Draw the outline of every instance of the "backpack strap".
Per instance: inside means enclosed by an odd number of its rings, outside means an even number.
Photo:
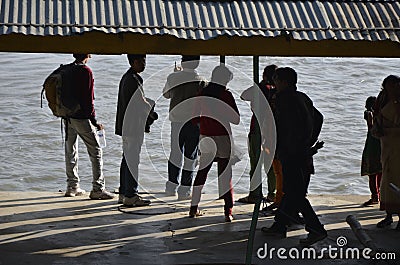
[[[65,141],[69,140],[68,139],[68,124],[71,123],[70,118],[63,118],[65,117],[61,118],[61,132],[63,141],[64,143],[64,133],[63,122],[65,122]]]

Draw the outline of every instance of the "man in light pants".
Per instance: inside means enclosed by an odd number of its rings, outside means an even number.
[[[86,193],[79,185],[80,180],[78,174],[78,145],[77,136],[79,135],[85,144],[91,161],[93,178],[92,184],[93,188],[89,196],[92,199],[111,199],[115,196],[105,190],[105,182],[102,167],[103,167],[102,152],[98,141],[97,130],[103,129],[103,125],[96,121],[94,105],[94,81],[92,71],[86,64],[91,56],[90,54],[73,54],[75,60],[71,76],[73,77],[71,84],[74,89],[73,93],[75,97],[79,102],[80,108],[73,116],[64,120],[66,134],[65,145],[65,156],[67,180],[67,190],[64,196],[69,197],[80,196]]]

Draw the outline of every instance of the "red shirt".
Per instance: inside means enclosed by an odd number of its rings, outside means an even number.
[[[77,67],[74,71],[74,78],[75,96],[78,100],[80,104],[81,108],[72,118],[83,119],[95,119],[94,98],[94,80],[92,70],[87,66],[83,64],[80,64],[81,67]]]
[[[230,135],[232,134],[231,130],[230,123],[238,124],[240,120],[239,111],[236,104],[232,94],[230,91],[225,89],[219,94],[218,98],[211,97],[203,94],[200,95],[198,106],[200,115],[200,134],[207,136],[213,136]]]

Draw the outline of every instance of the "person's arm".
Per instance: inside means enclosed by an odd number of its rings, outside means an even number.
[[[198,93],[197,97],[195,97],[195,103],[193,107],[192,117],[193,117],[191,121],[193,123],[191,124],[198,125],[200,123],[201,109],[201,105],[202,95],[201,93],[202,92]]]
[[[313,128],[311,142],[310,144],[313,145],[318,141],[318,138],[322,129],[323,121],[324,118],[322,114],[316,107],[312,105],[312,101],[311,103],[311,105],[313,120]]]
[[[256,90],[255,91],[255,86],[256,85],[252,86],[243,91],[240,97],[242,100],[247,101],[253,101],[253,100],[255,96],[254,94]]]
[[[132,79],[134,83],[132,85],[131,90],[132,95],[134,95],[136,93],[140,93],[138,97],[137,97],[144,105],[142,106],[146,106],[143,109],[144,112],[148,113],[155,104],[155,102],[154,101],[150,99],[145,97],[143,88],[142,83],[140,83],[138,79],[134,77],[133,79]],[[129,101],[128,102],[129,104]]]
[[[224,101],[231,107],[229,111],[225,114],[229,115],[229,121],[234,124],[236,125],[239,124],[240,120],[240,114],[238,108],[231,92],[229,91],[225,91],[225,99]]]
[[[169,84],[168,80],[167,80],[163,89],[163,95],[165,98],[170,99],[171,97],[171,88]]]
[[[365,117],[367,124],[369,130],[373,125],[373,115],[371,111],[366,111],[365,113]]]
[[[94,91],[94,79],[93,74],[90,68],[86,66],[83,66],[82,69],[80,78],[80,82],[82,82],[82,87],[88,88],[84,94],[83,99],[84,103],[85,101],[83,108],[83,112],[89,114],[89,119],[94,126],[99,130],[104,129],[104,128],[103,124],[97,122],[96,115],[94,104],[94,98],[95,100]]]

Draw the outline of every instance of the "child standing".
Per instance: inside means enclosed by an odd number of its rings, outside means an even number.
[[[369,176],[369,186],[371,193],[371,198],[362,205],[367,206],[378,204],[380,199],[380,186],[382,174],[381,155],[381,151],[380,140],[371,135],[371,130],[373,123],[373,107],[377,98],[372,96],[367,98],[365,106],[366,110],[364,112],[364,118],[367,122],[368,130],[366,141],[362,156],[361,173],[362,176],[367,175]]]

